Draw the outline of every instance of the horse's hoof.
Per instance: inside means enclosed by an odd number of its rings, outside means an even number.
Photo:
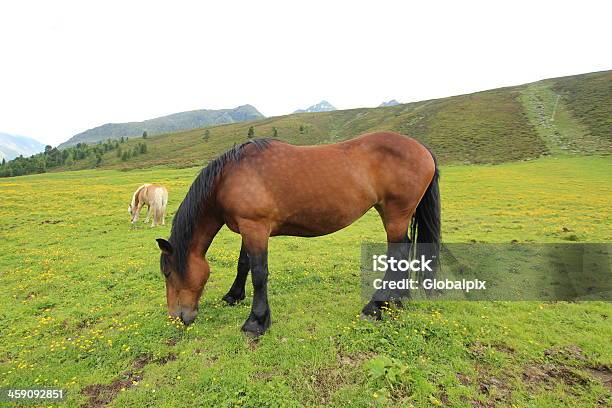
[[[264,332],[254,331],[248,331],[243,328],[242,329],[243,332],[246,336],[247,337],[255,340],[259,338]]]
[[[271,323],[270,312],[268,311],[265,316],[262,324],[255,318],[250,315],[246,322],[243,325],[241,329],[247,336],[253,337],[257,337],[265,333],[265,332],[269,327]]]
[[[365,305],[363,309],[362,308],[361,317],[362,319],[373,320],[381,320],[382,318],[382,311],[375,301],[370,301],[369,303]]]
[[[246,322],[245,323],[241,329],[247,336],[252,337],[258,337],[265,333],[265,332],[267,328],[263,325],[260,324],[254,320],[250,320]]]
[[[363,313],[361,313],[360,316],[360,320],[365,321],[374,322],[380,320],[380,318],[377,318],[373,316],[367,315]]]
[[[228,293],[222,297],[222,300],[225,301],[228,305],[232,306],[237,304],[237,303],[245,298],[245,295],[243,294],[240,296],[236,297],[230,293]]]

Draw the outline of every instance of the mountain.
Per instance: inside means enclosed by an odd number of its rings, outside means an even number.
[[[76,135],[57,147],[62,148],[73,146],[80,142],[89,143],[89,144],[104,140],[125,137],[141,136],[146,131],[148,135],[152,135],[194,129],[208,126],[241,122],[265,118],[255,107],[248,105],[243,105],[232,109],[210,110],[197,110],[177,113],[140,122],[114,123],[108,123],[83,132]]]
[[[45,145],[34,139],[22,136],[9,134],[0,132],[0,160],[3,158],[10,160],[21,155],[25,157],[44,151]]]
[[[328,102],[324,100],[323,100],[317,104],[311,106],[306,109],[299,109],[293,112],[294,113],[303,113],[324,112],[335,111],[336,109],[335,107]]]
[[[393,99],[387,102],[383,102],[378,106],[380,107],[384,107],[395,106],[400,104],[397,100]]]

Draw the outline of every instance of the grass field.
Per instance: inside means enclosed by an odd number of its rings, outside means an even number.
[[[612,305],[604,302],[414,302],[375,323],[360,320],[359,255],[361,242],[383,242],[384,234],[377,215],[371,212],[347,229],[323,238],[305,239],[282,237],[271,240],[269,295],[274,325],[257,341],[246,338],[239,330],[250,309],[252,289],[247,284],[247,299],[237,307],[228,307],[220,300],[233,281],[240,242],[239,236],[222,229],[208,255],[213,273],[203,296],[197,321],[186,329],[166,317],[164,283],[158,267],[158,251],[154,238],[168,236],[170,227],[130,229],[126,209],[133,190],[143,182],[155,181],[166,185],[170,192],[169,215],[175,211],[197,171],[194,167],[175,170],[161,168],[126,172],[114,170],[89,170],[0,179],[0,240],[2,247],[0,266],[0,387],[50,386],[68,389],[67,406],[254,406],[349,405],[462,406],[609,406],[611,402],[612,328],[609,321]],[[443,242],[610,242],[612,163],[609,157],[571,157],[562,155],[528,162],[473,166],[452,165],[442,167]]]

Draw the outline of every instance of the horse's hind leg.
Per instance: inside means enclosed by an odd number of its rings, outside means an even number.
[[[250,267],[250,261],[246,250],[243,243],[241,247],[237,268],[237,275],[231,287],[226,295],[224,295],[222,299],[230,305],[234,305],[245,298],[245,287],[246,281]]]
[[[151,227],[154,227],[158,225],[159,224],[160,212],[158,208],[154,205],[153,207],[153,211],[152,218],[153,219]]]
[[[150,209],[151,209],[150,205],[147,205],[147,209],[146,216],[144,222],[144,223],[148,223],[150,218]]]
[[[410,241],[408,237],[409,216],[407,211],[389,211],[387,208],[377,207],[383,221],[387,235],[387,260],[393,258],[398,261],[408,259],[410,250]],[[409,289],[389,289],[388,282],[399,282],[410,278],[410,274],[399,270],[394,270],[389,267],[385,273],[382,284],[387,286],[382,289],[376,290],[369,303],[365,305],[362,311],[362,315],[380,320],[382,313],[382,308],[392,304],[401,305],[402,299],[409,298],[410,294]]]

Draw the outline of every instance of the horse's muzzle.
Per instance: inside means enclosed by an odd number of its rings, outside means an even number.
[[[184,325],[186,326],[190,324],[194,321],[197,316],[197,310],[192,310],[185,308],[181,308],[180,318]]]

